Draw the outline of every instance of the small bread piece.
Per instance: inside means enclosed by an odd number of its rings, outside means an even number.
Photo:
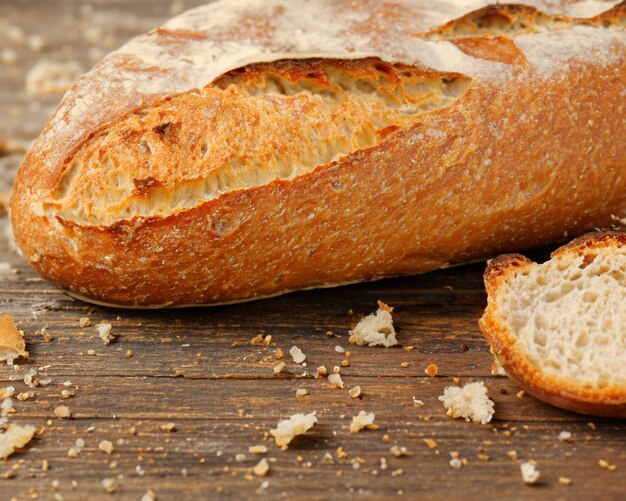
[[[26,348],[23,332],[17,329],[13,320],[7,315],[5,314],[0,316],[0,361],[6,361],[8,365],[13,365],[13,360],[19,357],[28,358],[29,354],[25,349]]]
[[[485,283],[488,294],[488,306],[480,322],[480,326],[496,357],[511,378],[517,381],[528,393],[552,405],[580,413],[611,417],[626,417],[626,234],[618,231],[586,234],[553,252],[549,261],[539,265],[518,254],[504,255],[491,261],[485,273]]]
[[[275,429],[270,430],[270,433],[275,439],[276,444],[281,448],[286,449],[289,443],[297,436],[306,433],[317,422],[316,411],[306,414],[299,413],[291,416],[287,419],[280,421]]]
[[[35,431],[35,427],[31,425],[25,425],[23,426],[11,423],[3,433],[0,433],[0,459],[5,459],[19,449],[25,446],[33,438]]]
[[[391,313],[394,309],[381,301],[378,301],[379,308],[376,312],[361,319],[354,329],[350,331],[350,335],[349,342],[356,345],[381,346],[389,347],[397,345],[396,334]]]
[[[447,415],[453,418],[463,418],[467,421],[479,422],[484,425],[491,421],[494,414],[494,403],[488,396],[488,392],[482,381],[469,383],[460,388],[456,386],[448,387],[444,390],[444,394],[439,397],[447,411]]]

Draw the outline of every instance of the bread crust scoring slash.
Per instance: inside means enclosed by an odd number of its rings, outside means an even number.
[[[40,274],[74,295],[96,303],[135,307],[157,307],[227,303],[280,294],[293,290],[417,273],[560,239],[564,231],[574,234],[611,223],[611,215],[626,215],[626,127],[622,92],[626,82],[625,4],[611,1],[598,5],[532,0],[531,5],[501,6],[478,1],[473,12],[454,1],[330,2],[233,0],[217,2],[185,13],[109,55],[70,89],[25,160],[15,185],[10,208],[16,239],[27,260]]]

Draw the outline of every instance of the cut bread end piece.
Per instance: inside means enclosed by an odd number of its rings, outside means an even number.
[[[626,417],[626,232],[597,232],[580,237],[553,252],[550,260],[542,264],[535,263],[518,254],[503,255],[491,261],[485,273],[485,284],[488,295],[488,306],[479,324],[498,362],[504,366],[506,373],[532,395],[557,407],[585,414],[613,417]]]

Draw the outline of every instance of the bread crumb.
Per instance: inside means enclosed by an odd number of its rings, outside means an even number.
[[[157,500],[157,496],[155,492],[151,489],[150,489],[142,496],[141,501],[155,501]]]
[[[454,457],[456,458],[452,458],[449,462],[450,466],[455,469],[460,469],[463,465],[462,461],[458,458]]]
[[[399,365],[403,368],[406,368],[410,366],[410,363],[408,362],[403,362]]]
[[[390,454],[394,457],[398,458],[399,457],[405,456],[409,453],[408,452],[406,448],[407,447],[395,445],[390,448]]]
[[[298,364],[302,363],[306,360],[306,356],[297,346],[293,346],[289,351],[290,355],[291,355],[294,362]]]
[[[346,352],[346,351],[342,346],[338,345],[336,345],[335,348],[335,352],[342,354]]]
[[[30,70],[26,77],[26,89],[27,93],[32,95],[61,94],[68,90],[73,83],[83,72],[81,65],[76,61],[72,61],[58,62],[42,59]]]
[[[112,334],[112,325],[109,323],[100,323],[96,328],[98,332],[99,337],[103,342],[104,345],[108,345],[115,339],[115,335]]]
[[[167,422],[169,423],[164,423],[159,426],[159,428],[161,431],[168,432],[172,432],[176,431],[176,424],[172,422]]]
[[[349,427],[350,433],[356,433],[365,428],[371,429],[375,429],[378,427],[374,423],[375,416],[374,412],[368,413],[364,411],[360,411],[358,415],[354,416],[351,423]]]
[[[479,422],[483,425],[491,421],[494,414],[494,405],[493,401],[489,399],[486,387],[482,381],[469,383],[462,387],[446,387],[443,395],[439,397],[447,411],[447,415],[453,418],[463,418],[467,421]]]
[[[274,356],[275,359],[278,360],[282,359],[284,355],[284,352],[280,348],[275,351]]]
[[[540,472],[536,469],[535,465],[529,462],[525,462],[520,465],[520,468],[523,480],[527,484],[535,484],[539,480],[540,476]]]
[[[59,406],[54,409],[54,416],[60,419],[66,418],[70,418],[71,416],[71,411],[67,406],[63,405]]]
[[[266,458],[263,458],[254,466],[253,471],[255,475],[260,476],[265,476],[269,471],[270,467],[269,463]]]
[[[101,481],[101,483],[104,489],[107,493],[113,493],[117,491],[118,487],[118,486],[117,482],[115,478],[106,478]]]
[[[572,437],[572,436],[571,432],[567,431],[561,431],[558,437],[558,440],[561,441],[571,441]]]
[[[355,327],[355,328],[349,331],[350,335],[349,342],[361,346],[365,345],[372,346],[381,346],[390,347],[398,344],[396,338],[396,334],[391,313],[393,309],[381,301],[378,301],[379,309],[374,313],[362,318]]]
[[[31,425],[23,425],[23,426],[11,423],[4,432],[0,434],[0,458],[5,459],[19,449],[23,448],[33,438],[35,431],[35,427]]]
[[[98,446],[100,450],[108,454],[112,454],[115,450],[112,442],[107,440],[104,440],[100,442]]]
[[[559,477],[559,484],[564,485],[570,485],[571,483],[571,479],[567,477],[561,477],[563,476]]]
[[[12,318],[5,314],[0,316],[0,361],[6,361],[8,365],[13,365],[13,361],[19,357],[28,358],[29,354],[25,351],[26,345],[23,331],[18,330]]]
[[[310,394],[308,390],[303,388],[300,388],[296,390],[296,397],[303,397]]]
[[[515,450],[511,450],[506,453],[508,457],[512,459],[513,460],[517,460],[518,458],[518,454]]]
[[[71,458],[76,458],[78,455],[79,451],[77,448],[73,447],[70,447],[67,452],[67,456]]]
[[[422,440],[426,446],[431,449],[434,449],[438,447],[438,446],[437,442],[434,439],[426,438]]]
[[[31,391],[25,391],[27,392],[22,392],[17,395],[16,398],[20,401],[25,401],[29,400],[35,396],[35,392]]]
[[[359,385],[355,386],[349,390],[349,396],[352,398],[358,398],[361,394],[361,389]]]
[[[134,354],[132,350],[128,349],[125,354],[126,359],[127,358],[131,358],[133,355]]]
[[[247,458],[245,454],[241,454],[241,453],[235,455],[235,461],[238,462],[242,462],[246,461]]]
[[[329,452],[326,452],[323,457],[321,461],[321,464],[326,464],[324,465],[330,464],[334,464],[335,462],[332,456]]]
[[[414,406],[419,408],[424,407],[425,403],[421,400],[415,398],[417,397],[413,396],[412,398]]]
[[[281,361],[273,367],[273,371],[275,375],[277,375],[281,373],[286,366],[285,362],[283,362]]]
[[[286,449],[289,443],[297,436],[306,433],[317,422],[316,411],[306,414],[299,413],[291,416],[287,419],[279,421],[277,427],[269,431],[274,438],[276,444],[284,449]]]
[[[345,359],[341,361],[340,366],[342,367],[346,367],[350,366],[350,361],[347,359]]]
[[[523,390],[521,390],[516,393],[516,397],[519,399],[523,398],[524,394],[525,396],[525,391]]]
[[[316,371],[317,373],[317,377],[319,378],[327,375],[327,368],[324,366],[319,366]]]
[[[268,450],[266,446],[262,445],[257,445],[253,446],[250,446],[248,449],[249,453],[254,454],[264,454],[268,452]]]
[[[425,373],[430,376],[433,377],[435,377],[438,373],[438,367],[436,364],[432,363],[425,369]]]
[[[94,349],[90,349],[86,351],[88,356],[92,356],[96,355],[96,351]]]
[[[90,327],[92,325],[91,320],[87,317],[81,317],[79,320],[79,326],[82,328]]]
[[[344,383],[339,373],[334,373],[329,375],[327,379],[333,388],[339,388],[343,389],[344,387]]]

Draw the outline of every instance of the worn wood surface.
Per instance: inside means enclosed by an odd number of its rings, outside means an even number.
[[[34,400],[14,402],[13,422],[36,424],[43,431],[27,448],[0,464],[0,473],[14,471],[14,478],[0,479],[0,499],[139,499],[151,488],[161,500],[267,497],[293,499],[366,498],[477,499],[623,499],[626,488],[626,423],[577,415],[549,407],[527,396],[517,398],[518,387],[506,378],[490,376],[490,355],[476,323],[486,302],[481,279],[484,263],[419,276],[327,290],[303,292],[260,302],[210,309],[135,312],[98,308],[75,301],[37,277],[11,248],[3,233],[8,221],[1,217],[0,260],[11,264],[11,271],[0,274],[0,312],[11,315],[26,333],[31,358],[16,369],[0,366],[1,383],[26,392],[23,376],[32,368],[51,384],[36,388]],[[39,59],[78,60],[86,70],[101,54],[157,24],[181,7],[181,2],[104,0],[90,3],[73,0],[5,1],[0,1],[0,50],[11,48],[17,57],[15,63],[0,62],[0,138],[28,142],[35,137],[60,95],[29,97],[24,91],[25,74]],[[484,380],[496,405],[495,419],[487,427],[449,419],[437,398],[456,375],[463,382]],[[351,347],[346,340],[350,325],[375,308],[379,298],[396,307],[395,319],[400,343],[415,350]],[[283,452],[264,437],[281,417],[317,410],[320,423]],[[351,350],[350,366],[342,369],[346,390],[335,389],[310,375],[319,364],[332,368],[343,360],[335,345]],[[14,146],[0,153],[0,192],[6,193],[22,154]],[[287,370],[276,378],[271,357],[279,347],[286,353],[295,344],[307,354],[306,368],[295,365],[286,354]],[[249,445],[267,444],[272,468],[265,478],[254,477],[250,471],[259,458],[248,454]],[[93,324],[109,320],[119,339],[104,347],[93,327],[79,328],[79,317],[89,316]],[[374,411],[380,429],[349,434],[349,421],[359,410]],[[522,483],[519,463],[535,459],[542,476],[539,484],[529,488]],[[63,403],[72,409],[71,420],[54,419],[54,408]],[[41,34],[45,45],[41,51],[29,48],[28,35]],[[273,336],[270,347],[250,345],[250,340],[260,334]],[[454,451],[468,463],[457,471],[448,465]],[[346,388],[358,385],[363,389],[363,399],[349,399]],[[67,456],[78,438],[86,444],[76,459]],[[109,455],[97,449],[101,440],[112,441],[116,450]],[[406,457],[393,457],[389,450],[395,444],[408,448]],[[102,479],[116,478],[117,491],[105,493]],[[438,365],[439,375],[431,379],[423,371],[431,362]],[[60,395],[67,380],[76,395],[65,401]],[[563,430],[573,433],[570,443],[556,439]],[[597,465],[601,459],[618,467],[614,472]],[[310,396],[295,398],[297,388],[308,388]],[[27,40],[19,40],[12,25],[23,29]],[[176,423],[174,433],[161,430],[164,423]],[[422,439],[433,438],[439,445],[431,450]],[[321,461],[326,452],[333,454],[334,465]],[[44,326],[53,339],[47,342],[39,332]],[[335,458],[338,446],[349,455],[345,459]],[[559,477],[571,478],[571,486],[560,485]],[[414,406],[414,398],[424,401],[424,407]],[[389,467],[380,468],[384,457]]]

